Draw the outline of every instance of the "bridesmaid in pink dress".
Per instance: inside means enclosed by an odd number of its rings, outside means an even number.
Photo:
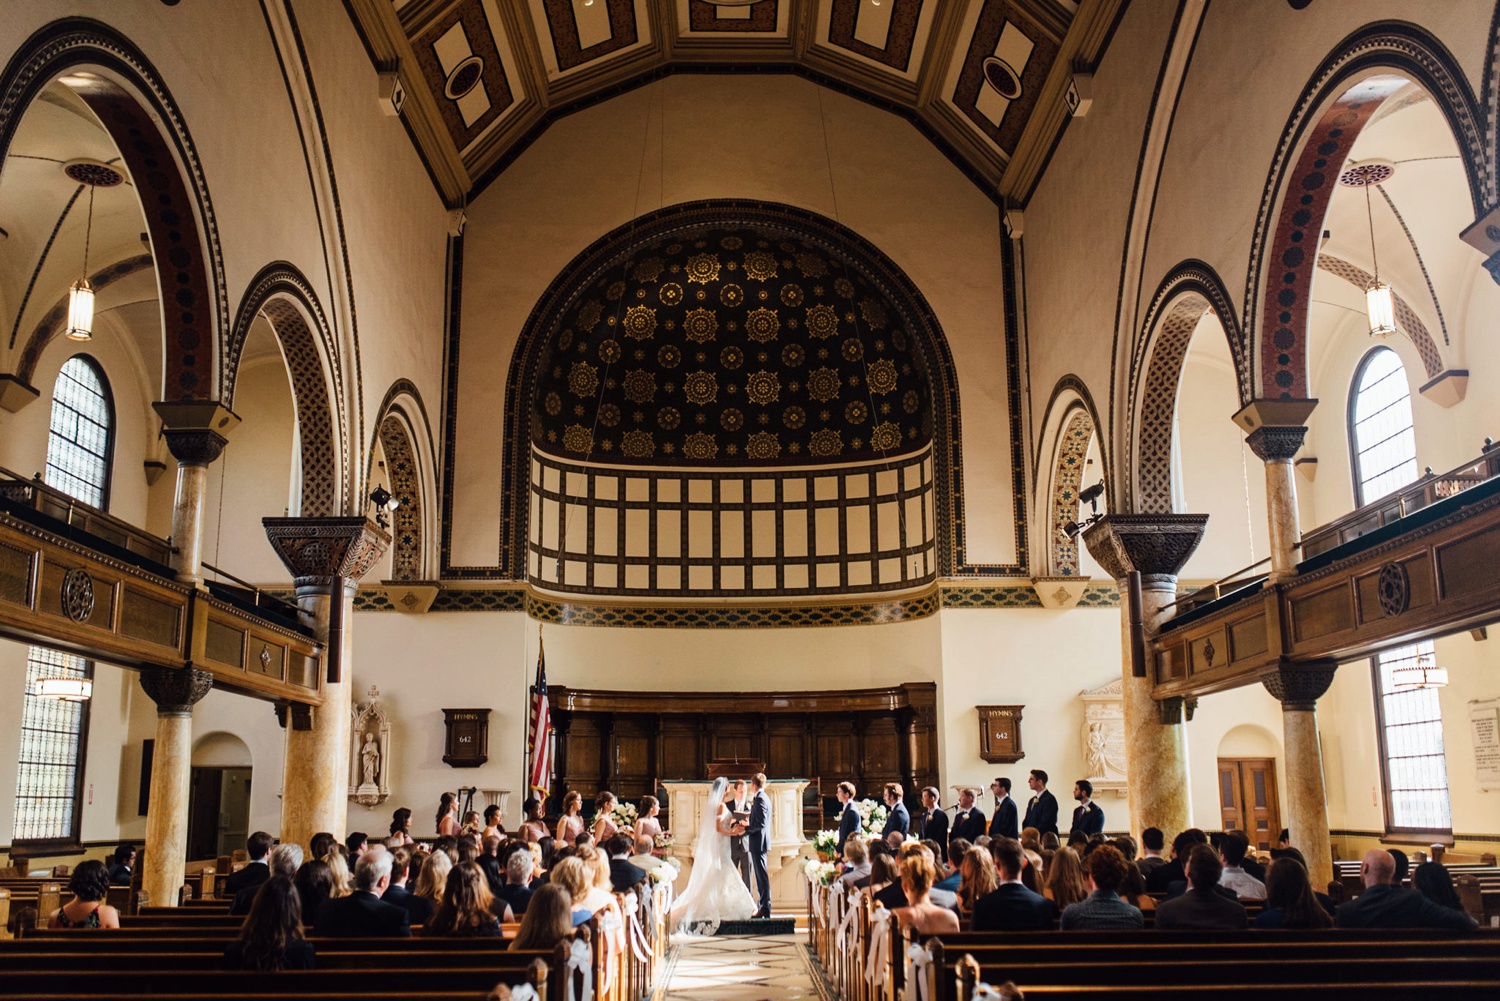
[[[576,791],[571,791],[564,797],[563,814],[560,818],[556,830],[555,838],[558,844],[574,845],[579,835],[584,832],[584,825],[581,818],[582,796]]]
[[[616,798],[612,792],[605,791],[599,794],[596,800],[596,813],[593,828],[594,844],[602,846],[618,832],[618,826],[613,819],[612,815],[617,803]]]
[[[654,850],[655,840],[662,832],[659,820],[656,819],[660,812],[659,800],[652,796],[645,796],[640,801],[638,818],[634,833],[634,837],[638,840],[643,837],[650,839]]]
[[[544,807],[540,799],[535,797],[530,797],[523,803],[523,821],[520,828],[519,837],[521,841],[531,843],[540,843],[547,835]]]
[[[437,833],[440,837],[451,836],[456,837],[460,832],[460,825],[457,818],[458,810],[454,793],[444,792],[441,796],[435,820]]]

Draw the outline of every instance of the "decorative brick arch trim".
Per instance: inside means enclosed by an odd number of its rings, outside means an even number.
[[[952,358],[939,322],[917,287],[891,259],[859,234],[822,215],[783,204],[750,200],[704,200],[669,206],[618,227],[578,254],[548,287],[526,321],[512,355],[506,385],[502,452],[501,509],[498,573],[518,580],[526,577],[531,431],[530,416],[537,390],[539,366],[562,312],[572,297],[622,252],[677,229],[721,222],[751,223],[783,228],[848,257],[904,312],[915,350],[921,353],[931,385],[938,572],[940,576],[1003,571],[1014,572],[1016,568],[966,564],[964,549],[961,433],[958,384]],[[1019,484],[1015,494],[1019,564],[1025,564],[1024,489]],[[444,575],[463,576],[467,568],[444,567]],[[1019,466],[1025,455],[1015,456]]]
[[[1142,336],[1137,339],[1138,355],[1132,367],[1127,405],[1132,428],[1126,440],[1129,452],[1124,479],[1127,501],[1116,509],[1136,513],[1171,513],[1171,436],[1178,390],[1189,342],[1203,314],[1212,309],[1223,328],[1234,363],[1241,403],[1248,401],[1242,361],[1240,329],[1224,285],[1212,268],[1196,260],[1179,265],[1159,286],[1147,314]]]
[[[1354,143],[1386,98],[1411,81],[1422,87],[1441,108],[1459,146],[1476,215],[1495,199],[1495,170],[1478,107],[1464,72],[1440,42],[1413,24],[1386,22],[1368,25],[1342,42],[1317,70],[1299,98],[1281,136],[1263,196],[1250,260],[1245,315],[1253,320],[1254,397],[1258,399],[1302,399],[1308,397],[1307,342],[1308,311],[1319,237],[1337,178]]]
[[[1096,433],[1094,420],[1086,408],[1079,403],[1066,414],[1059,437],[1052,479],[1051,570],[1054,575],[1078,575],[1078,540],[1067,536],[1064,530],[1066,523],[1077,519],[1080,508],[1079,495],[1085,470],[1086,456]]]
[[[1439,350],[1424,322],[1416,314],[1405,299],[1393,292],[1394,309],[1397,326],[1414,344],[1422,361],[1428,379],[1434,378],[1443,371],[1443,364]],[[1330,275],[1343,279],[1363,292],[1374,284],[1374,276],[1350,262],[1326,253],[1319,253],[1317,261],[1318,269]]]
[[[333,335],[312,287],[296,269],[280,261],[266,267],[253,279],[237,311],[229,344],[225,404],[232,407],[240,360],[251,325],[262,315],[269,322],[280,344],[291,381],[301,452],[301,516],[308,517],[342,514],[349,439],[343,419],[345,411],[337,366],[333,360]]]
[[[162,289],[164,348],[163,399],[219,399],[223,390],[222,337],[228,326],[227,298],[217,228],[201,163],[182,116],[159,74],[137,47],[108,25],[90,19],[66,17],[39,29],[18,48],[0,77],[0,164],[31,101],[56,75],[84,65],[94,71],[92,84],[72,88],[97,116],[119,150],[141,202]]]
[[[436,481],[433,441],[424,403],[415,385],[406,379],[399,379],[391,386],[381,404],[376,425],[376,437],[386,458],[386,487],[402,502],[392,516],[392,579],[406,581],[425,580],[431,548],[426,514],[435,508],[435,496],[431,490]],[[374,484],[378,478],[373,466],[375,450],[372,446],[366,478],[366,484]]]

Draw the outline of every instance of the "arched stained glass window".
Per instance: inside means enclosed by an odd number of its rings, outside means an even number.
[[[107,384],[98,365],[86,355],[76,355],[63,364],[54,388],[45,476],[46,483],[94,507],[107,509],[109,489],[109,472],[113,433],[113,409]]]
[[[1357,370],[1349,406],[1349,435],[1353,460],[1353,473],[1357,507],[1376,500],[1416,480],[1418,476],[1409,386],[1404,368],[1397,354],[1389,348],[1379,347],[1367,354]]]

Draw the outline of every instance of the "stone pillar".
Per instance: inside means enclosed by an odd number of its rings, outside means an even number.
[[[1307,429],[1301,426],[1263,426],[1248,434],[1246,441],[1251,449],[1265,464],[1271,566],[1270,579],[1272,584],[1295,576],[1298,557],[1296,547],[1300,540],[1299,516],[1294,471],[1292,459],[1304,442]]]
[[[279,705],[276,712],[287,732],[280,840],[307,846],[314,834],[324,830],[341,838],[345,832],[350,780],[352,681],[352,634],[348,627],[357,583],[381,557],[392,540],[388,532],[362,517],[266,518],[262,520],[269,540],[294,578],[297,604],[325,650],[320,706]]]
[[[163,422],[162,432],[169,450],[178,464],[172,523],[173,564],[178,580],[196,585],[202,582],[202,542],[208,466],[218,458],[227,443],[225,436],[240,423],[240,418],[219,403],[211,401],[154,402],[153,407]]]
[[[1151,695],[1156,681],[1151,665],[1147,664],[1147,677],[1135,677],[1131,668],[1127,576],[1132,570],[1142,574],[1142,605],[1144,628],[1148,638],[1171,612],[1162,609],[1176,600],[1177,574],[1199,544],[1208,516],[1199,514],[1120,515],[1110,514],[1084,532],[1084,541],[1095,560],[1115,578],[1121,594],[1123,642],[1122,688],[1131,832],[1138,838],[1146,827],[1157,826],[1170,837],[1192,825],[1184,716],[1191,718],[1192,703],[1179,698],[1158,703]]]
[[[1306,664],[1284,665],[1263,680],[1264,687],[1282,704],[1283,714],[1286,785],[1284,800],[1291,843],[1305,856],[1313,888],[1323,892],[1333,877],[1332,859],[1320,743],[1316,721],[1316,702],[1331,685],[1337,664],[1331,660]]]
[[[214,683],[211,674],[189,668],[148,668],[140,670],[141,687],[157,706],[157,721],[148,809],[142,886],[152,906],[177,906],[179,890],[184,883],[191,763],[192,707],[206,695]]]

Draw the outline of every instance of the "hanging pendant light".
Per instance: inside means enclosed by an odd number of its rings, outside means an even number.
[[[1394,172],[1394,165],[1384,161],[1370,161],[1356,166],[1345,172],[1340,179],[1345,185],[1357,185],[1364,188],[1367,213],[1367,223],[1371,246],[1372,262],[1374,269],[1373,284],[1366,289],[1366,305],[1370,337],[1384,338],[1396,333],[1394,310],[1394,296],[1390,286],[1380,280],[1370,197],[1370,187],[1388,179]]]
[[[95,293],[88,280],[88,257],[91,238],[92,216],[95,187],[89,185],[89,203],[82,276],[71,285],[69,292],[68,320],[65,334],[69,339],[80,342],[90,341],[92,334]]]
[[[1446,687],[1448,683],[1448,673],[1446,669],[1436,665],[1434,653],[1424,652],[1418,655],[1414,663],[1391,670],[1392,687],[1398,690],[1431,689]]]
[[[92,693],[92,680],[87,678],[71,677],[39,679],[34,694],[39,697],[71,702],[82,702],[90,700]]]

